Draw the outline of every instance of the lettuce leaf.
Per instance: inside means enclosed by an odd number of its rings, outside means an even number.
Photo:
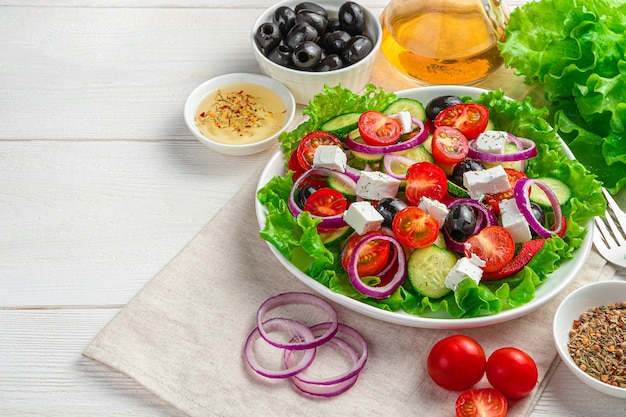
[[[517,69],[517,74],[523,76],[528,84],[540,84],[544,87],[545,98],[551,102],[549,119],[575,155],[614,195],[626,185],[626,3],[621,0],[540,0],[526,4],[512,11],[506,30],[506,40],[498,45],[507,66]]]
[[[364,112],[368,110],[377,110],[381,111],[397,99],[395,93],[385,92],[382,88],[378,88],[372,84],[367,84],[362,95],[356,94],[340,85],[333,88],[325,86],[321,94],[316,95],[303,109],[303,114],[309,118],[292,131],[282,133],[279,137],[283,154],[289,157],[296,148],[304,135],[319,128],[325,122],[336,116],[351,112]]]
[[[403,310],[410,314],[459,318],[493,314],[528,303],[534,299],[536,288],[565,261],[573,257],[576,249],[580,247],[587,231],[584,225],[590,219],[604,212],[605,202],[600,189],[601,185],[580,162],[568,158],[563,152],[562,141],[546,120],[548,110],[534,108],[529,98],[521,102],[506,99],[502,90],[485,93],[474,101],[487,105],[497,129],[509,131],[533,140],[539,145],[539,155],[527,164],[527,172],[531,177],[548,176],[560,179],[571,186],[572,197],[562,209],[569,225],[564,238],[550,237],[530,263],[514,276],[498,281],[477,284],[469,279],[464,280],[455,291],[440,299],[431,299],[418,294],[407,281],[389,299],[375,300],[360,293],[354,289],[339,262],[341,253],[338,246],[325,247],[316,231],[317,221],[304,212],[294,219],[286,203],[293,183],[291,172],[282,177],[275,177],[257,192],[257,198],[268,210],[266,224],[260,235],[272,244],[301,271],[333,291],[388,311]],[[304,110],[310,118],[293,131],[282,135],[283,152],[293,151],[304,133],[317,128],[328,119],[356,108],[362,111],[372,108],[381,110],[396,99],[395,95],[369,85],[363,97],[341,87],[325,88],[323,93],[315,97]]]

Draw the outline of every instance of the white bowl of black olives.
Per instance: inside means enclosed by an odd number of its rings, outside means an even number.
[[[295,0],[285,0],[268,9],[257,19],[252,28],[251,39],[255,56],[263,73],[279,81],[289,88],[298,104],[306,104],[327,85],[333,87],[340,84],[344,87],[356,92],[360,91],[369,81],[382,38],[382,29],[376,16],[369,10],[356,2],[343,0],[321,0],[314,2]]]

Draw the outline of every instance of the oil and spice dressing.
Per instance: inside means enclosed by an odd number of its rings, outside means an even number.
[[[280,97],[270,89],[259,85],[248,83],[243,83],[225,87],[210,94],[200,103],[196,114],[195,121],[198,128],[203,135],[217,142],[234,145],[255,143],[271,136],[281,129],[286,120],[286,108]]]

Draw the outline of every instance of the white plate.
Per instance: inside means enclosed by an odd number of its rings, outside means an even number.
[[[539,308],[558,295],[563,289],[567,287],[576,276],[587,258],[592,245],[593,222],[589,221],[586,225],[588,232],[574,258],[563,263],[561,267],[549,276],[536,290],[536,298],[524,305],[492,315],[469,318],[437,318],[412,315],[402,311],[394,312],[386,311],[332,291],[302,272],[293,265],[272,245],[267,243],[273,253],[289,272],[313,290],[326,298],[352,310],[373,318],[401,325],[424,328],[443,329],[451,329],[470,328],[491,325],[514,319],[525,315]],[[400,97],[407,97],[426,103],[433,98],[443,95],[471,96],[475,98],[486,91],[473,87],[451,86],[434,86],[406,90],[396,93]],[[263,186],[276,175],[284,175],[285,159],[279,150],[269,161],[262,173],[259,180],[257,189]],[[266,215],[265,208],[255,199],[256,214],[260,229],[264,227]],[[563,142],[564,152],[573,160],[573,155]]]

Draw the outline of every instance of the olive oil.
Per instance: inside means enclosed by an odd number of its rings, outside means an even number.
[[[442,7],[455,2],[431,1],[428,7],[403,11],[392,7],[393,1],[382,17],[383,35],[381,49],[386,58],[400,73],[414,80],[430,84],[471,84],[481,80],[503,65],[503,60],[497,48],[497,42],[504,39],[504,28],[485,11],[481,1],[473,8],[468,0],[463,7],[448,7],[445,11]],[[499,15],[503,19],[508,19],[508,11],[506,16]],[[415,7],[415,2],[409,7]]]

